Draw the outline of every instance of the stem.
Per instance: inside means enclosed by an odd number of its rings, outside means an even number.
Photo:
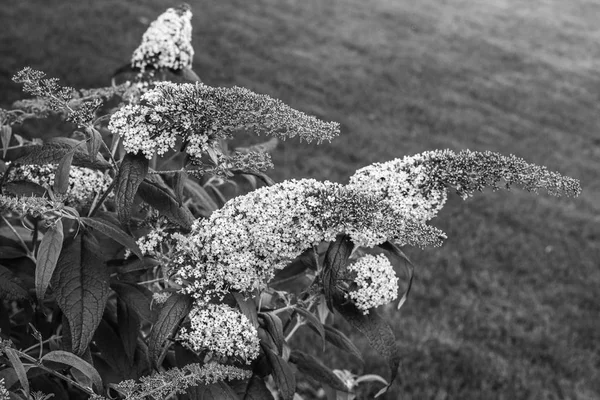
[[[296,323],[289,333],[287,335],[285,339],[286,342],[288,342],[296,331],[303,325],[304,325],[304,322],[300,322],[302,321],[298,318],[296,319]]]
[[[116,185],[117,177],[115,177],[103,195],[94,208],[94,209],[89,212],[88,217],[93,217],[103,203],[114,187]]]
[[[35,258],[20,235],[12,225],[4,216],[0,216],[4,222],[8,225],[9,228],[17,238],[25,251],[28,257],[34,261],[35,261]]]
[[[37,367],[42,369],[47,372],[71,384],[82,391],[91,396],[96,395],[94,391],[88,388],[83,386],[65,375],[43,365],[42,361],[28,355],[22,352],[23,351],[16,350],[20,357],[25,359]]]

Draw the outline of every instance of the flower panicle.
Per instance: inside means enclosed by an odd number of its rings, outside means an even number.
[[[142,400],[150,396],[154,398],[165,398],[174,393],[185,393],[188,387],[199,385],[207,385],[225,380],[239,380],[248,379],[253,372],[230,365],[219,364],[215,362],[210,362],[203,365],[196,363],[192,363],[180,368],[175,367],[165,371],[156,373],[152,375],[141,377],[139,384],[133,380],[126,380],[121,382],[114,387],[124,395],[127,400]]]
[[[111,117],[109,129],[122,137],[125,150],[130,153],[142,152],[147,158],[151,158],[156,154],[163,156],[167,151],[174,149],[178,139],[184,143],[186,152],[194,159],[198,160],[211,149],[219,154],[218,142],[222,139],[230,139],[236,131],[246,129],[258,134],[264,133],[281,138],[299,136],[302,140],[320,142],[331,139],[339,134],[339,124],[332,122],[324,122],[293,109],[279,101],[266,95],[258,94],[243,88],[215,88],[200,83],[192,84],[178,84],[167,82],[160,82],[141,96],[141,104],[124,106]]]
[[[142,38],[142,44],[132,53],[131,66],[138,69],[143,73],[147,71],[151,73],[155,70],[164,69],[180,70],[191,67],[193,61],[194,51],[191,43],[192,37],[192,12],[190,6],[185,3],[180,6],[168,9],[152,22]]]

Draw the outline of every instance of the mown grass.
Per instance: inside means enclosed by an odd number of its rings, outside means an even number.
[[[312,177],[343,182],[360,166],[434,148],[489,150],[515,154],[581,180],[584,191],[580,199],[558,199],[521,192],[485,192],[465,202],[454,198],[433,222],[450,236],[443,248],[425,251],[406,249],[417,266],[414,291],[401,312],[387,309],[403,353],[399,380],[386,399],[600,399],[600,180],[600,119],[597,114],[600,83],[600,31],[597,27],[598,4],[590,0],[555,1],[547,0],[482,2],[474,0],[435,1],[281,0],[189,1],[194,11],[195,71],[210,85],[240,85],[276,97],[297,108],[343,125],[341,138],[321,146],[284,142],[275,154],[275,178]],[[30,65],[77,87],[106,86],[110,72],[126,62],[146,27],[170,2],[80,1],[76,2],[8,0],[0,12],[0,106],[6,106],[22,96],[9,77],[23,66]],[[357,334],[356,338],[368,355],[364,371],[388,375],[383,362]],[[337,353],[326,360],[334,368],[355,367],[351,359]]]

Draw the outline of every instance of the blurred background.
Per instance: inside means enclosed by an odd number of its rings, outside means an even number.
[[[277,98],[320,119],[340,121],[343,134],[329,145],[304,144],[296,140],[283,141],[273,155],[276,168],[270,175],[279,181],[291,177],[312,177],[345,183],[358,167],[437,148],[487,150],[516,155],[582,181],[583,195],[575,199],[538,196],[518,190],[482,193],[464,202],[455,195],[432,224],[446,231],[449,238],[441,249],[404,249],[417,266],[412,296],[400,311],[384,309],[395,330],[402,357],[398,381],[384,399],[600,399],[600,109],[600,3],[590,0],[415,0],[191,0],[193,19],[194,70],[206,84],[216,86],[239,85]],[[168,1],[113,1],[4,0],[0,12],[0,108],[24,96],[10,78],[25,65],[62,79],[60,83],[78,88],[108,86],[112,72],[128,62],[149,23],[167,8],[180,3]],[[327,350],[326,362],[330,367],[389,376],[385,362],[369,349],[366,340],[356,333],[353,337],[366,354],[366,364],[361,368],[350,356]],[[300,341],[309,347],[317,338],[308,328]],[[379,388],[367,386],[360,391],[363,398],[370,398]]]

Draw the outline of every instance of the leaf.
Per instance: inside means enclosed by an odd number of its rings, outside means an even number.
[[[121,274],[124,274],[136,271],[150,269],[160,265],[160,262],[150,257],[145,257],[141,259],[135,259],[131,262],[116,267],[116,271]]]
[[[289,364],[278,355],[268,348],[263,348],[268,360],[272,367],[272,373],[279,390],[282,396],[283,400],[292,400],[296,389],[296,380],[293,372]]]
[[[24,365],[22,363],[16,350],[7,346],[4,350],[15,371],[23,389],[25,390],[27,396],[29,396],[30,389],[28,380]]]
[[[127,234],[119,227],[99,218],[91,218],[83,217],[79,219],[85,224],[95,229],[129,249],[141,260],[143,256],[139,247],[134,238]]]
[[[267,387],[263,379],[255,375],[253,375],[248,384],[245,395],[242,400],[274,400],[273,396],[270,391]]]
[[[128,153],[124,157],[120,166],[115,189],[115,203],[119,220],[124,227],[127,227],[131,218],[131,211],[136,193],[139,187],[147,173],[148,169],[148,160],[142,154],[133,155]]]
[[[403,294],[398,302],[397,309],[400,309],[407,299],[411,289],[414,276],[414,265],[406,255],[394,243],[388,241],[378,246],[381,248],[389,252],[396,257],[404,261],[404,265],[409,279],[408,285]]]
[[[309,326],[313,328],[318,333],[321,338],[322,346],[324,346],[325,342],[325,330],[323,325],[317,317],[311,312],[299,306],[297,306],[293,309],[304,318],[307,322]]]
[[[232,294],[238,305],[243,315],[245,315],[255,328],[258,328],[259,325],[256,305],[253,299],[250,298],[246,300],[242,294],[237,292],[233,292]]]
[[[90,137],[88,139],[86,143],[87,149],[90,159],[95,159],[100,149],[103,142],[102,136],[98,130],[92,127],[86,129],[86,133],[88,133]]]
[[[74,155],[75,150],[72,150],[63,156],[58,164],[55,174],[54,182],[53,187],[55,192],[64,195],[67,191],[69,187],[69,175]]]
[[[13,161],[18,164],[29,165],[33,165],[58,164],[65,155],[75,148],[72,165],[97,169],[107,169],[112,165],[99,154],[94,160],[90,160],[88,153],[79,145],[82,142],[67,138],[53,138],[42,145],[22,146],[22,155]]]
[[[158,367],[163,351],[163,345],[165,341],[175,330],[191,309],[192,301],[191,297],[176,293],[169,297],[161,309],[156,322],[151,329],[149,340],[149,354],[151,362]]]
[[[94,335],[94,342],[100,352],[100,357],[119,375],[120,379],[129,379],[132,364],[128,358],[125,348],[121,339],[110,324],[104,318],[100,323]]]
[[[397,375],[400,359],[395,337],[392,329],[388,323],[375,310],[371,310],[366,315],[352,303],[346,301],[342,294],[337,294],[334,302],[336,310],[355,328],[367,337],[370,346],[374,349],[381,355],[386,358],[391,370],[390,386]]]
[[[12,135],[12,129],[10,125],[4,125],[0,126],[0,139],[2,144],[3,150],[3,154],[2,158],[6,158],[7,151],[10,144],[10,140]]]
[[[35,183],[27,181],[13,181],[6,183],[3,187],[3,191],[4,191],[16,196],[25,196],[29,197],[33,196],[37,197],[41,197],[45,195],[47,191],[44,187]]]
[[[64,246],[57,263],[56,269],[52,278],[51,282],[56,294],[56,302],[67,318],[69,323],[72,351],[78,355],[82,355],[86,349],[102,317],[109,292],[109,275],[100,254],[100,250],[94,238],[84,231],[71,242]]]
[[[332,344],[340,349],[345,351],[351,354],[357,358],[360,362],[364,364],[364,360],[360,351],[348,337],[340,331],[333,327],[324,324],[325,334],[325,339]]]
[[[211,213],[219,208],[216,203],[204,188],[203,186],[202,186],[192,179],[187,179],[184,184],[186,190],[195,202],[196,205],[200,206],[207,211]]]
[[[175,198],[166,190],[158,186],[157,184],[146,181],[143,181],[140,186],[138,192],[141,198],[147,203],[157,210],[171,221],[179,225],[187,231],[191,230],[192,223],[194,222],[195,218],[186,206],[180,206]]]
[[[301,351],[295,350],[291,352],[290,359],[291,362],[297,365],[298,369],[303,373],[322,383],[327,385],[337,390],[348,392],[348,388],[333,371],[322,363],[316,358]]]
[[[195,396],[191,396],[191,399],[198,400],[239,400],[239,398],[235,392],[228,384],[223,381],[221,381],[208,385],[198,385],[195,390]],[[192,392],[193,390],[188,391]]]
[[[49,285],[60,255],[64,237],[62,220],[58,219],[53,226],[48,229],[44,235],[39,246],[37,256],[35,274],[35,279],[36,295],[39,302],[43,302],[44,296]]]
[[[335,242],[331,243],[326,253],[323,270],[323,287],[327,305],[330,310],[333,311],[333,299],[336,289],[336,283],[340,272],[346,265],[353,248],[353,244],[348,235],[338,235]]]
[[[152,321],[153,317],[150,307],[152,296],[151,292],[147,289],[135,283],[121,282],[112,281],[110,285],[113,290],[117,293],[118,297],[122,300],[141,318],[147,321]]]
[[[269,312],[263,312],[258,314],[260,318],[262,318],[264,322],[264,327],[266,331],[270,334],[274,341],[277,347],[279,354],[282,354],[283,346],[285,342],[285,338],[283,332],[283,325],[281,320],[275,313]]]
[[[179,206],[182,206],[183,202],[183,195],[186,179],[187,181],[187,172],[184,170],[180,170],[175,173],[174,178],[174,183],[173,183],[175,195],[177,201]]]
[[[17,300],[28,299],[29,297],[28,293],[26,289],[23,285],[23,282],[7,268],[1,265],[0,266],[0,299],[11,300]],[[1,247],[0,251],[2,251]]]
[[[126,302],[119,297],[117,297],[117,315],[119,335],[122,341],[124,350],[131,366],[133,364],[135,356],[135,352],[137,345],[137,340],[141,325],[140,316],[134,311],[131,308]]]
[[[57,350],[48,353],[41,358],[41,361],[49,361],[56,362],[68,365],[78,370],[90,378],[93,383],[99,391],[103,392],[103,386],[101,378],[97,370],[89,363],[76,355],[66,351]]]

